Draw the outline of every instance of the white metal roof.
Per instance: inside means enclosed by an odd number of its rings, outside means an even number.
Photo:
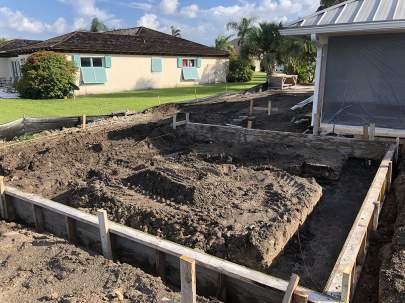
[[[282,30],[282,34],[287,35],[303,35],[317,33],[332,33],[345,32],[368,31],[377,31],[382,30],[387,31],[405,29],[405,0],[350,0],[340,4],[330,7],[298,20],[290,24]]]

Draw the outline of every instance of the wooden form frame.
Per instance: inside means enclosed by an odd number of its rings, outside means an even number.
[[[189,123],[190,119],[190,113],[186,113],[185,116],[186,114],[186,119],[182,121],[177,121],[177,112],[174,116],[173,114],[172,123],[172,128],[175,129],[179,126],[184,125],[188,123]]]
[[[376,174],[356,219],[348,236],[324,290],[328,294],[341,299],[341,302],[348,303],[352,297],[362,269],[366,257],[369,240],[369,237],[372,231],[377,229],[380,212],[387,193],[390,189],[392,182],[393,167],[399,147],[399,141],[395,145],[391,145],[389,149],[386,153]]]
[[[333,124],[321,123],[320,128],[321,133],[334,133],[340,135],[351,135],[360,136],[364,134],[363,126],[353,126]],[[374,127],[374,136],[377,137],[400,138],[403,139],[405,138],[405,130],[393,129],[386,128]]]
[[[254,302],[261,303],[277,303],[281,302],[289,286],[289,282],[236,264],[174,243],[107,220],[104,212],[100,212],[98,217],[70,207],[33,194],[29,194],[12,187],[4,186],[4,201],[7,206],[8,211],[6,215],[9,220],[15,220],[31,225],[35,224],[33,206],[41,213],[43,229],[58,236],[69,238],[74,238],[78,244],[89,247],[101,253],[108,251],[108,245],[111,245],[112,254],[114,258],[130,264],[136,265],[148,272],[156,274],[164,274],[163,279],[177,286],[181,286],[181,274],[180,258],[195,261],[195,272],[197,279],[197,293],[206,296],[213,296],[226,298],[225,302],[246,303]],[[308,296],[309,302],[330,303],[337,303],[337,300],[329,296],[303,287],[297,286],[292,298],[299,300],[303,295]],[[109,236],[110,241],[101,241],[101,233]]]

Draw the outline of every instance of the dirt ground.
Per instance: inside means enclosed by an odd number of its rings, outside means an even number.
[[[273,145],[269,148],[257,148],[253,145],[230,149],[226,144],[194,141],[171,129],[169,115],[179,110],[191,113],[191,122],[243,125],[240,117],[246,115],[250,98],[255,99],[255,106],[265,106],[270,98],[275,109],[269,118],[265,112],[256,115],[255,128],[303,132],[309,127],[308,107],[293,113],[289,108],[308,97],[310,93],[271,94],[266,93],[225,97],[196,104],[168,105],[148,111],[145,115],[125,117],[125,123],[103,124],[95,131],[65,133],[60,137],[31,143],[0,150],[0,174],[4,174],[9,184],[89,212],[104,207],[112,220],[190,247],[288,279],[292,271],[302,275],[302,285],[322,290],[351,226],[375,172],[375,166],[368,167],[364,161],[347,159],[343,154],[320,149],[295,148],[285,145]],[[299,234],[293,235],[303,226]]]
[[[115,263],[93,254],[80,249],[68,243],[64,240],[47,234],[38,234],[17,224],[0,221],[0,302],[8,303],[43,302],[74,303],[123,302],[154,303],[180,301],[180,294],[165,286],[160,279],[147,274],[139,269],[126,264]],[[199,298],[199,303],[217,302],[219,301]]]

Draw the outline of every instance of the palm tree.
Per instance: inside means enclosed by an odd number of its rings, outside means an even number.
[[[347,1],[345,0],[321,0],[320,4],[320,8],[319,6],[318,11],[334,5],[336,5],[340,3]]]
[[[170,28],[171,30],[171,35],[175,37],[181,37],[181,30],[172,25]]]
[[[215,48],[222,50],[228,51],[230,54],[234,54],[235,53],[235,49],[233,45],[230,42],[230,38],[233,36],[231,35],[228,36],[221,34],[215,39]]]
[[[96,17],[95,16],[92,20],[89,32],[104,32],[108,30],[108,27],[101,21]]]
[[[227,31],[231,30],[235,31],[238,38],[238,45],[242,46],[245,42],[247,36],[252,29],[256,20],[257,19],[253,17],[249,18],[243,17],[238,24],[238,22],[231,22],[227,23]]]

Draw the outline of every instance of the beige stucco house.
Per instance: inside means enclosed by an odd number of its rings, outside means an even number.
[[[228,53],[223,51],[146,28],[139,27],[137,28],[117,30],[101,33],[94,33],[77,31],[44,41],[20,40],[11,40],[0,48],[0,80],[11,82],[17,80],[21,75],[21,67],[29,55],[37,51],[46,50],[65,54],[69,60],[73,60],[78,69],[78,88],[77,95],[118,92],[127,90],[184,86],[200,83],[212,83],[225,82],[228,68]]]

